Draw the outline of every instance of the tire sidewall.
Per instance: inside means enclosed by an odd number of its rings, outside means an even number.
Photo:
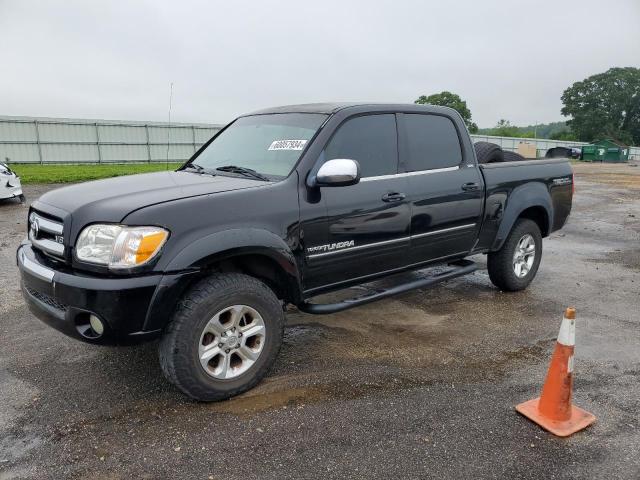
[[[519,221],[513,230],[509,238],[507,247],[506,256],[509,261],[509,267],[508,272],[511,277],[510,281],[518,287],[518,289],[523,289],[530,284],[535,277],[541,261],[542,255],[542,236],[536,223],[530,220],[526,219]],[[533,265],[527,274],[523,277],[518,277],[515,273],[512,263],[514,254],[520,239],[527,234],[531,235],[534,240],[535,246],[535,253]]]
[[[516,152],[508,151],[503,151],[503,160],[506,162],[519,161],[523,161],[527,160],[525,157]]]
[[[502,162],[503,160],[503,153],[502,148],[498,145],[493,143],[487,142],[477,142],[473,144],[476,153],[476,157],[478,164],[482,164]]]
[[[262,377],[263,369],[268,368],[277,354],[279,349],[282,333],[282,321],[279,317],[283,316],[282,308],[275,298],[271,299],[266,295],[259,294],[255,289],[244,291],[225,288],[208,297],[193,310],[189,317],[189,332],[184,332],[179,342],[179,348],[185,349],[186,358],[189,363],[188,371],[192,372],[193,379],[202,389],[221,394],[228,392],[234,392],[240,389],[244,391],[247,385],[251,385],[256,377]],[[206,373],[199,360],[199,345],[202,333],[206,325],[215,314],[233,305],[246,305],[255,309],[261,316],[265,325],[265,344],[259,357],[249,369],[237,377],[230,379],[217,379]]]

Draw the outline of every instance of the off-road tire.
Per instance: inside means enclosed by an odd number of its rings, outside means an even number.
[[[529,285],[536,275],[541,260],[542,252],[542,237],[539,226],[532,220],[522,218],[517,220],[500,250],[488,254],[488,259],[487,264],[489,276],[492,283],[502,291],[519,291],[524,289]],[[523,277],[519,277],[515,274],[513,266],[513,259],[516,248],[520,239],[527,234],[531,234],[535,243],[535,253],[533,265],[527,274]]]
[[[159,359],[162,370],[167,379],[188,396],[199,401],[218,401],[232,397],[252,388],[260,382],[273,364],[281,346],[285,319],[282,305],[272,290],[256,278],[238,273],[218,273],[206,278],[194,285],[183,297],[178,305],[171,321],[164,333],[159,346]],[[226,380],[214,378],[205,372],[198,359],[198,347],[203,329],[212,316],[223,309],[234,304],[250,306],[258,311],[264,321],[266,331],[264,347],[259,357],[247,371],[234,378]]]
[[[504,158],[503,155],[503,151],[499,145],[493,143],[480,141],[474,144],[474,148],[476,153],[476,157],[479,164],[502,162]]]
[[[509,151],[505,150],[503,150],[503,161],[505,162],[518,161],[522,161],[527,160],[525,157],[516,152]]]

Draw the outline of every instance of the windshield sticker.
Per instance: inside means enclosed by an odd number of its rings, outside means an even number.
[[[277,140],[272,142],[268,149],[269,151],[280,150],[302,150],[305,146],[308,140]]]

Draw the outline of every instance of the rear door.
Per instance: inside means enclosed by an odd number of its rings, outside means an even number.
[[[327,211],[326,237],[305,235],[307,264],[311,271],[312,287],[321,285],[325,286],[390,270],[404,265],[408,259],[410,212],[407,192],[408,184],[406,176],[398,175],[398,151],[396,118],[393,113],[363,115],[351,118],[344,122],[328,142],[321,155],[321,162],[337,158],[346,158],[358,161],[361,168],[361,181],[356,185],[341,187],[321,187],[320,193]]]
[[[480,227],[484,198],[483,179],[473,159],[463,159],[460,137],[467,132],[460,132],[448,116],[436,114],[398,114],[400,129],[400,155],[401,169],[407,174],[409,200],[411,204],[411,263],[419,263],[467,253],[473,248]]]

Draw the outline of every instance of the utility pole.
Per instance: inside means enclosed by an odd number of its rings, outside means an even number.
[[[168,115],[167,138],[166,162],[166,170],[168,170],[169,162],[170,137],[171,120],[172,100],[173,86],[173,82],[171,82],[170,85],[169,106]]]

